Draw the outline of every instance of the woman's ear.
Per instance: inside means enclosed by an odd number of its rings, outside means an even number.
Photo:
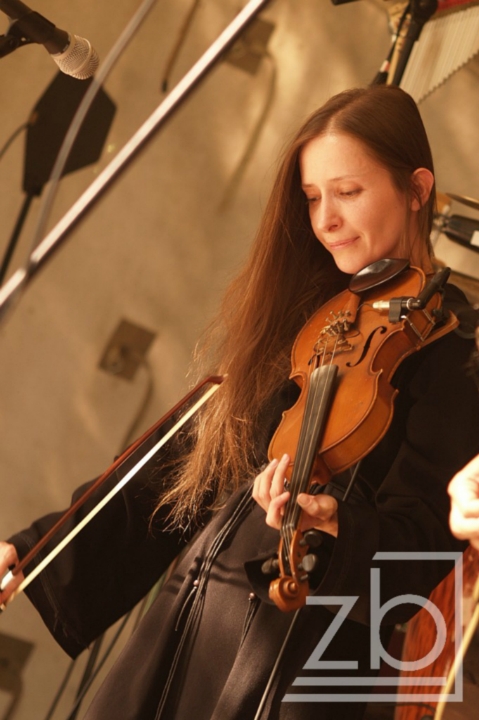
[[[413,190],[411,204],[411,210],[418,211],[425,205],[429,198],[434,184],[434,176],[431,171],[425,168],[418,168],[411,174],[411,182]]]

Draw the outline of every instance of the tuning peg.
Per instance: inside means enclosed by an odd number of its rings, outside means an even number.
[[[299,568],[305,570],[308,574],[314,571],[318,564],[318,559],[316,555],[312,554],[308,554],[303,558]]]
[[[271,575],[276,574],[279,567],[278,557],[274,556],[264,561],[261,567],[263,574],[267,575]]]
[[[315,529],[310,529],[305,532],[302,539],[299,541],[299,545],[303,547],[307,545],[310,547],[315,548],[319,548],[323,541],[323,537],[320,531]]]

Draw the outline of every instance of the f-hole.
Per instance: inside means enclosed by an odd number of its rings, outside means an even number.
[[[371,343],[375,333],[379,332],[383,335],[388,329],[384,326],[379,326],[373,330],[370,334],[365,343],[361,355],[357,361],[353,364],[348,362],[346,366],[351,368],[359,365],[364,359],[369,350]]]

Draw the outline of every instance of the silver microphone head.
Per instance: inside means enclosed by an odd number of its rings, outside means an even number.
[[[61,53],[52,54],[51,56],[62,72],[75,78],[83,80],[92,77],[96,71],[99,65],[99,56],[88,40],[74,35],[70,35],[70,41],[66,49]]]

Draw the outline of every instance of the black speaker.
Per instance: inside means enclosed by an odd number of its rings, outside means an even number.
[[[60,72],[51,83],[32,111],[27,132],[23,182],[23,188],[27,195],[40,195],[44,186],[48,180],[63,141],[73,118],[88,88],[93,80],[78,80]],[[104,90],[100,89],[88,113],[74,144],[69,158],[63,171],[62,176],[94,163],[99,159],[116,111],[116,106]]]

